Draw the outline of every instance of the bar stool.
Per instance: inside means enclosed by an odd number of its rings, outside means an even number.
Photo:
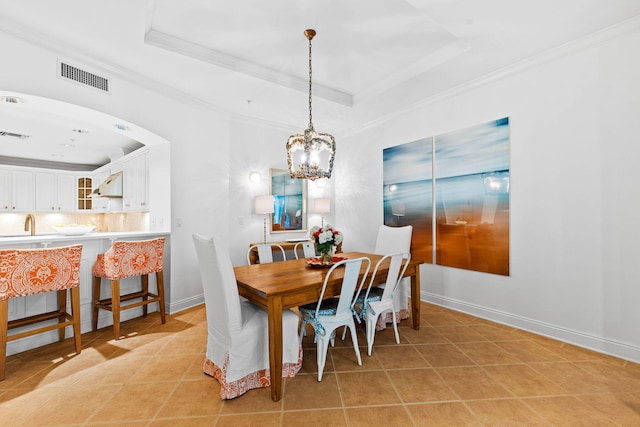
[[[163,274],[163,256],[165,237],[155,239],[140,241],[126,241],[114,242],[110,248],[103,254],[99,254],[92,270],[93,278],[93,317],[92,322],[93,330],[98,329],[98,315],[100,309],[111,311],[113,316],[113,327],[115,340],[120,338],[120,311],[142,306],[143,316],[147,317],[147,305],[158,301],[162,325],[166,322]],[[120,296],[120,279],[134,276],[141,276],[142,290]],[[111,298],[101,299],[101,278],[109,279],[111,287]],[[148,277],[150,273],[155,273],[157,286],[157,294],[149,292]],[[141,300],[121,306],[121,302],[134,299]]]
[[[56,248],[30,249],[0,249],[0,380],[4,379],[6,363],[6,342],[56,329],[58,329],[59,341],[65,340],[65,327],[72,326],[76,353],[81,354],[80,305],[79,285],[80,281],[80,265],[82,244]],[[57,292],[58,308],[53,311],[8,321],[8,299],[36,294],[44,292]],[[47,325],[9,335],[7,330],[15,328],[51,320],[56,318],[58,323]],[[67,312],[67,289],[71,289],[71,313]]]

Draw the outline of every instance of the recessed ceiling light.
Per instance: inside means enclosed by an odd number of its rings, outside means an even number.
[[[0,101],[7,103],[16,104],[23,103],[24,101],[24,99],[18,97],[10,96],[2,96],[1,98],[0,96]]]

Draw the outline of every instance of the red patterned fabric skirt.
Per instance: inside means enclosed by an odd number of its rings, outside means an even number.
[[[221,387],[220,394],[222,399],[232,399],[241,395],[252,389],[267,387],[271,385],[269,369],[264,369],[253,372],[244,377],[232,382],[227,382],[226,375],[226,369],[228,362],[228,357],[227,355],[223,368],[219,367],[212,361],[205,357],[203,368],[204,373],[213,377],[219,382]],[[302,366],[303,354],[302,348],[300,348],[297,363],[283,363],[282,372],[282,377],[293,377],[298,373]]]

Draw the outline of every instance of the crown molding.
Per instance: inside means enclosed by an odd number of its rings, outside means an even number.
[[[289,74],[280,72],[204,46],[184,40],[156,30],[151,29],[145,34],[144,43],[192,58],[236,72],[240,73],[304,93],[308,93],[309,81]],[[353,105],[353,96],[345,92],[315,83],[314,88],[314,95],[349,107]]]
[[[405,108],[378,117],[365,123],[344,130],[343,136],[350,136],[420,109],[424,107],[470,91],[507,77],[567,56],[616,38],[640,30],[640,15],[632,18],[551,49],[470,81],[433,95],[409,105]]]

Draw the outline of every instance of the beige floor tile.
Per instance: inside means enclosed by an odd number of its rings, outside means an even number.
[[[403,328],[399,330],[400,338],[402,343],[406,341],[411,344],[425,344],[446,343],[450,343],[447,339],[439,333],[437,329],[433,327],[421,325],[420,329],[416,330],[409,328]]]
[[[367,356],[365,348],[359,348],[362,365],[358,365],[355,351],[353,347],[348,347],[344,348],[334,348],[330,349],[328,359],[331,358],[335,372],[354,371],[381,370],[382,366],[378,358],[373,356],[371,357]]]
[[[635,396],[629,393],[618,393],[614,394],[591,394],[578,396],[578,399],[608,417],[608,419],[617,424],[625,426],[640,426],[640,395]]]
[[[449,311],[448,313],[451,317],[459,322],[464,325],[472,325],[478,322],[478,318],[474,316],[465,313],[453,311]]]
[[[140,357],[130,357],[125,360],[111,359],[84,372],[83,375],[73,384],[80,385],[89,385],[98,383],[103,384],[124,384],[128,382],[134,377],[140,366],[144,366],[152,360],[152,356],[144,356]]]
[[[318,383],[316,374],[300,375],[285,380],[285,389],[283,395],[284,405],[283,407],[285,411],[298,410],[305,410],[325,408],[342,408],[342,402],[336,376],[334,373],[324,373],[322,381]]]
[[[440,427],[463,426],[481,426],[481,424],[464,404],[459,402],[445,402],[443,403],[436,403],[407,405],[407,409],[413,420],[414,425],[420,427]]]
[[[209,416],[216,415],[221,411],[223,404],[220,399],[219,390],[219,386],[212,381],[206,378],[202,378],[201,380],[181,381],[173,391],[156,416],[161,418],[180,417]]]
[[[148,427],[214,427],[218,419],[218,416],[208,416],[204,417],[175,418],[156,419],[149,424],[148,423]]]
[[[606,361],[597,361],[593,362],[574,362],[576,366],[588,373],[591,377],[607,386],[610,392],[640,392],[640,371],[637,370],[615,365]]]
[[[514,332],[513,328],[508,328],[501,325],[492,324],[488,324],[480,322],[469,326],[472,330],[478,333],[483,336],[490,341],[494,342],[497,341],[508,341],[521,340],[522,338]]]
[[[214,427],[278,427],[281,425],[282,413],[264,413],[262,414],[252,414],[230,415],[223,415],[219,416],[218,420]]]
[[[591,350],[578,347],[573,345],[568,344],[564,344],[560,346],[552,345],[544,347],[551,351],[556,353],[561,357],[566,360],[573,361],[600,361],[606,359],[608,357]]]
[[[329,426],[334,427],[347,426],[345,410],[341,408],[337,409],[327,409],[287,412],[283,412],[283,421],[282,426],[286,427],[291,426],[296,427],[300,426],[311,427],[325,427]]]
[[[29,425],[31,417],[38,418],[38,410],[42,407],[46,407],[47,404],[54,396],[47,387],[34,390],[18,389],[5,391],[2,396],[2,402],[0,402],[0,412],[2,420],[11,420],[15,426]]]
[[[447,384],[462,400],[475,399],[483,399],[513,397],[513,395],[503,386],[495,380],[480,367],[449,367],[445,368],[434,368],[437,372]]]
[[[548,426],[548,422],[544,420],[525,404],[517,399],[498,399],[496,400],[489,400],[467,401],[466,405],[476,416],[479,421],[484,425],[491,426],[499,425],[510,426]]]
[[[125,384],[116,392],[112,398],[104,403],[102,407],[95,412],[90,421],[94,422],[99,421],[130,421],[149,420],[153,418],[164,404],[169,396],[176,387],[177,382],[148,382],[137,384]]]
[[[605,414],[603,414],[596,409],[572,396],[558,396],[556,397],[526,398],[522,400],[537,413],[550,423],[557,426],[565,426],[569,427],[580,426],[613,426],[615,424],[609,420]]]
[[[205,354],[203,354],[194,356],[193,362],[186,371],[181,380],[197,380],[205,378],[212,380],[217,384],[218,384],[216,380],[204,373],[203,366],[205,358]]]
[[[283,398],[280,402],[274,402],[271,398],[271,392],[270,388],[266,387],[265,388],[261,388],[249,390],[244,394],[233,399],[223,401],[223,405],[220,414],[226,415],[246,413],[269,412],[281,412],[283,405],[283,401],[286,396],[286,387],[284,387]]]
[[[144,365],[140,365],[131,379],[131,382],[146,382],[151,378],[155,381],[174,381],[182,379],[193,363],[196,358],[201,359],[200,355],[187,354],[169,355],[160,354],[148,360]]]
[[[348,372],[336,374],[342,400],[344,407],[366,405],[375,402],[379,405],[396,404],[401,402],[389,378],[384,371],[369,371],[365,372]]]
[[[528,363],[551,362],[562,361],[566,360],[542,346],[526,339],[521,341],[496,342],[497,345],[523,362]]]
[[[70,424],[81,424],[90,418],[95,411],[99,408],[115,394],[119,390],[119,386],[104,386],[97,384],[90,387],[50,387],[46,390],[51,396],[45,404],[38,406],[36,411],[30,416],[28,423],[31,426],[48,426]]]
[[[433,367],[456,366],[475,366],[475,362],[468,357],[453,344],[428,344],[424,345],[416,345],[416,349],[428,362]]]
[[[309,374],[313,373],[317,374],[318,370],[317,359],[317,351],[315,347],[311,349],[303,349],[303,365],[298,374]],[[334,372],[335,370],[332,359],[330,353],[326,359],[324,368],[323,373]]]
[[[400,405],[394,406],[371,406],[364,408],[347,408],[346,413],[350,427],[392,426],[408,426],[412,424],[411,418],[404,406]]]
[[[485,366],[484,370],[489,373],[491,377],[503,385],[515,395],[520,397],[531,396],[566,395],[567,391],[543,375],[535,371],[527,365],[518,364],[520,365],[503,365]]]
[[[205,354],[207,338],[206,333],[204,335],[186,334],[179,334],[173,337],[162,350],[162,355],[185,354]]]
[[[478,342],[474,343],[460,343],[456,345],[459,350],[477,364],[480,365],[485,365],[508,364],[521,363],[518,359],[495,344],[491,342]]]
[[[570,362],[554,362],[550,363],[537,363],[528,365],[533,369],[559,385],[569,393],[577,394],[588,393],[606,393],[610,392],[606,382],[601,380],[594,380],[594,376],[589,376],[586,371],[575,364]]]
[[[461,322],[448,312],[433,312],[428,310],[421,314],[421,321],[424,320],[426,325],[437,327],[448,326],[460,326],[463,324]]]
[[[50,370],[51,362],[31,361],[28,359],[22,359],[22,360],[12,363],[6,365],[5,372],[5,379],[0,382],[0,390],[14,390],[17,388],[33,388],[33,383],[30,387],[21,385],[29,378],[44,370]]]
[[[397,344],[390,346],[373,346],[372,357],[376,357],[380,362],[384,369],[400,369],[423,368],[431,367],[425,359],[416,349],[414,346],[404,345],[399,346]],[[364,356],[365,359],[370,356]]]
[[[394,331],[393,327],[390,323],[385,329],[380,331],[376,331],[374,339],[374,346],[382,346],[397,345]],[[400,334],[400,330],[403,329],[403,325],[398,326],[398,331],[401,344],[407,344],[407,341],[403,342]],[[365,334],[365,339],[359,344],[363,347],[367,345],[366,336]],[[404,329],[409,329],[408,327],[404,327]]]
[[[457,400],[458,398],[451,389],[433,369],[429,368],[425,369],[415,369],[392,371],[388,371],[392,383],[402,402],[407,403],[427,402]]]
[[[487,339],[482,335],[474,330],[472,327],[468,326],[460,325],[462,326],[446,326],[438,327],[438,332],[448,340],[453,343],[478,342],[487,341]]]

